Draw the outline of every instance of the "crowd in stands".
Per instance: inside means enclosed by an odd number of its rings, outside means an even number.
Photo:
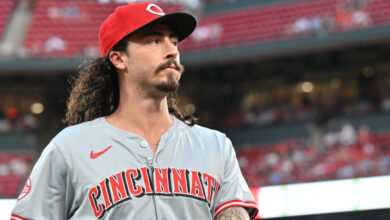
[[[292,24],[287,26],[286,31],[287,36],[320,36],[329,33],[337,31],[346,31],[368,27],[373,24],[369,10],[370,3],[373,3],[373,0],[350,0],[348,1],[341,1],[335,5],[335,9],[332,11],[327,11],[312,15],[307,15],[297,18]]]
[[[16,146],[23,149],[12,149],[14,148],[7,145],[29,144],[34,142],[35,136],[31,135],[25,136],[14,136],[18,134],[30,134],[29,132],[33,131],[38,128],[39,122],[38,118],[36,116],[29,113],[25,114],[21,114],[16,107],[11,107],[2,112],[0,110],[0,187],[0,198],[17,198],[19,193],[29,174],[33,163],[33,155],[30,149],[24,149],[23,146]],[[24,143],[20,138],[26,138],[27,143]],[[17,142],[15,144],[15,138],[19,138]]]
[[[126,0],[122,1],[116,0],[90,0],[86,1],[70,0],[63,1],[51,0],[42,0],[37,2],[33,11],[33,16],[26,34],[24,45],[18,52],[18,56],[25,57],[38,57],[42,58],[65,57],[76,57],[81,56],[94,57],[99,56],[98,43],[97,39],[99,27],[108,14],[115,10],[118,5],[126,4]],[[162,4],[167,12],[179,10],[179,6],[172,3],[165,3],[165,0]]]
[[[227,113],[225,120],[221,123],[220,127],[226,129],[246,127],[262,127],[274,124],[283,124],[312,121],[310,122],[320,123],[336,116],[361,116],[381,112],[387,113],[390,112],[390,97],[385,97],[378,100],[372,99],[359,99],[352,103],[334,99],[330,102],[324,103],[311,103],[310,101],[306,100],[303,105],[293,107],[292,103],[285,103],[278,105],[270,105],[260,109],[255,107],[248,109],[242,109],[236,108]]]
[[[26,179],[31,170],[32,162],[32,156],[30,152],[22,153],[14,153],[0,152],[0,198],[17,198],[22,186],[23,186]]]
[[[32,131],[38,128],[39,124],[39,120],[38,120],[37,116],[30,113],[23,114],[19,114],[18,110],[16,108],[12,107],[7,109],[5,113],[1,111],[0,112],[0,133],[21,132]]]
[[[193,35],[181,44],[181,51],[187,52],[220,47],[261,43],[305,36],[316,36],[330,33],[347,31],[386,24],[390,22],[387,15],[390,11],[388,2],[380,0],[344,0],[340,1],[330,0],[323,0],[319,1],[308,1],[288,2],[268,5],[264,7],[258,6],[245,10],[230,11],[229,13],[215,14],[208,14],[198,18],[199,24]],[[65,1],[43,0],[35,3],[34,15],[28,30],[24,44],[17,56],[26,57],[61,57],[98,56],[97,35],[99,26],[105,17],[120,4],[124,4],[126,0],[93,0],[85,1],[69,0]],[[186,10],[198,15],[203,3],[199,1],[188,1],[183,7],[183,1],[171,0],[151,1],[160,3],[166,12],[177,10]],[[233,0],[213,0],[214,3],[219,1],[228,2]]]
[[[350,125],[346,124],[337,132],[329,133],[323,136],[323,144],[317,146],[312,144],[309,139],[294,139],[269,145],[244,145],[240,147],[237,153],[239,161],[243,174],[251,187],[318,181],[384,175],[390,174],[390,132],[376,133],[371,133],[368,127],[362,127],[357,131]]]

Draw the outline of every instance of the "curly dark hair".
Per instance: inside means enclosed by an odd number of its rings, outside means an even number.
[[[67,110],[65,118],[63,121],[68,125],[73,125],[93,120],[99,117],[107,116],[113,113],[117,109],[119,102],[119,85],[117,71],[115,67],[109,59],[108,55],[84,61],[80,66],[78,76],[72,78],[73,83],[69,99],[67,103]],[[179,107],[177,103],[177,95],[175,91],[167,94],[168,109],[170,113],[187,124],[192,126],[198,122],[198,119],[191,115],[185,115]],[[126,37],[115,45],[112,50],[126,52],[128,37]]]

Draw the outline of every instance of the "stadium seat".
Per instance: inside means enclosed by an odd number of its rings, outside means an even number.
[[[24,46],[27,56],[34,57],[48,58],[63,57],[75,57],[84,56],[84,52],[85,48],[98,45],[97,39],[99,26],[106,17],[110,13],[119,5],[115,3],[100,4],[96,1],[90,1],[68,0],[63,1],[49,0],[41,0],[37,2],[33,18],[25,39]],[[166,8],[167,12],[177,9],[169,4]]]
[[[17,0],[1,0],[0,13],[0,40],[2,39],[4,31],[5,30],[8,19],[10,16],[14,7],[16,4]]]
[[[32,153],[28,151],[26,152],[20,151],[22,152],[0,152],[0,164],[1,168],[0,179],[0,198],[16,198],[22,187],[23,187],[24,183],[23,181],[28,177],[26,176],[30,171],[32,165],[33,159]]]
[[[307,182],[361,177],[390,174],[390,133],[386,132],[371,133],[363,142],[358,140],[354,143],[349,145],[336,144],[336,145],[318,150],[312,146],[306,144],[305,140],[292,139],[290,140],[263,146],[259,145],[248,146],[247,144],[238,148],[237,155],[240,161],[247,161],[244,163],[240,164],[250,186],[256,186],[275,185],[302,182]],[[282,177],[280,179],[274,176]]]
[[[250,8],[233,10],[227,13],[209,14],[203,16],[199,22],[199,27],[218,25],[222,28],[218,36],[213,33],[201,40],[195,39],[193,35],[182,43],[180,48],[183,53],[205,49],[258,44],[291,38],[299,38],[312,36],[314,31],[312,25],[313,19],[319,19],[321,23],[319,28],[324,28],[324,22],[332,23],[340,4],[348,2],[345,0],[325,0],[278,3],[255,6]],[[118,5],[114,3],[100,4],[95,1],[88,1],[68,0],[64,1],[46,0],[40,0],[37,4],[32,22],[24,44],[28,55],[37,57],[68,57],[83,56],[85,48],[98,46],[97,35],[99,26],[103,19]],[[369,27],[390,24],[390,1],[374,0],[358,9],[368,14],[370,20]],[[310,23],[309,31],[301,33],[295,33],[292,27],[300,19],[304,19]],[[325,31],[332,32],[348,31],[352,28],[339,27],[336,22],[334,29]],[[175,10],[177,7],[167,5],[166,10]],[[57,37],[60,39],[52,40],[51,44],[51,37]]]

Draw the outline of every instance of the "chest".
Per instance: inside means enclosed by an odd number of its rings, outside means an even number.
[[[207,173],[214,176],[219,177],[221,171],[224,167],[223,161],[219,153],[216,149],[215,143],[206,143],[201,140],[191,140],[183,138],[176,138],[168,141],[160,142],[155,153],[153,151],[147,141],[141,138],[136,139],[86,140],[76,147],[71,156],[73,170],[75,177],[83,176],[85,180],[89,181],[95,179],[92,177],[101,178],[105,178],[114,174],[130,169],[139,169],[143,167],[171,168],[174,169],[185,169],[189,171],[197,171]]]
[[[208,207],[212,206],[223,176],[223,163],[212,149],[216,146],[210,146],[200,140],[189,140],[180,138],[160,143],[155,154],[144,139],[115,140],[101,140],[85,141],[81,147],[72,156],[72,166],[75,191],[80,195],[80,200],[85,200],[97,217],[119,204],[135,205],[144,202],[148,205],[148,200],[153,198],[154,202],[163,199],[179,205],[193,202]]]

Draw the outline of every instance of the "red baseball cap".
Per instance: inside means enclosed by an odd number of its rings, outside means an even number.
[[[112,14],[108,16],[101,26],[99,32],[99,45],[101,57],[111,50],[113,46],[126,36],[148,25],[159,23],[163,23],[169,25],[174,33],[178,36],[179,41],[183,40],[192,33],[195,28],[197,23],[195,18],[191,15],[186,13],[180,12],[165,14],[161,8],[155,4],[146,2],[130,4],[118,7],[116,9]]]

